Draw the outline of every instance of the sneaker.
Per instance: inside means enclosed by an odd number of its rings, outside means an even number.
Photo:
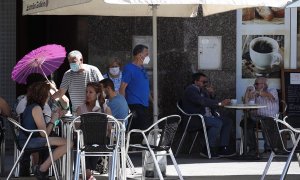
[[[236,152],[234,152],[230,151],[228,147],[224,146],[226,147],[222,147],[219,153],[219,156],[222,157],[230,157],[236,155]]]
[[[44,172],[40,171],[40,166],[37,166],[35,171],[34,174],[37,179],[38,180],[50,180],[48,176],[47,170],[46,172]]]
[[[215,151],[217,150],[213,150],[216,148],[210,148],[211,158],[212,159],[216,159],[220,158],[219,154]],[[204,148],[203,149],[200,153],[200,155],[204,157],[209,158],[208,155],[207,150],[208,149]]]

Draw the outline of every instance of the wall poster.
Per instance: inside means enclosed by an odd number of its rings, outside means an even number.
[[[284,35],[242,35],[242,78],[255,78],[261,76],[272,78],[280,78],[280,71],[283,65],[284,57]]]

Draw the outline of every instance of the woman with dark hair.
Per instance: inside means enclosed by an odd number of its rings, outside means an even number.
[[[91,112],[100,112],[105,113],[111,115],[111,110],[107,105],[104,97],[104,93],[102,88],[99,83],[95,82],[90,82],[87,84],[86,91],[86,99],[85,103],[78,107],[76,112],[77,112],[78,117],[79,116],[84,113]],[[98,159],[94,157],[86,157],[86,176],[88,180],[95,180],[95,179],[92,175],[92,171],[90,170],[95,170]],[[107,162],[106,158],[101,158],[101,162],[106,164]],[[105,168],[108,166],[104,164]]]
[[[44,105],[49,101],[50,95],[49,91],[51,87],[50,83],[44,82],[36,82],[29,87],[27,94],[27,105],[24,111],[22,116],[22,120],[21,124],[24,128],[32,130],[36,129],[43,130],[49,135],[53,129],[55,120],[59,118],[60,116],[59,112],[52,113],[50,122],[46,125],[43,114],[43,109]],[[65,138],[57,137],[49,137],[49,142],[51,146],[57,146],[53,152],[53,157],[54,161],[58,159],[64,155],[67,151],[67,141]],[[44,146],[47,146],[47,142],[45,136],[45,134],[41,133],[35,133],[28,143],[27,148],[36,148]],[[40,166],[37,166],[35,172],[34,172],[37,179],[48,179],[47,171],[51,164],[51,160],[49,156]],[[21,144],[25,144],[28,134],[20,130],[19,136],[19,140]],[[71,141],[71,148],[73,143]]]
[[[85,103],[78,107],[76,112],[78,116],[84,113],[91,112],[102,112],[111,115],[111,111],[109,107],[107,105],[105,101],[104,92],[102,88],[99,83],[95,82],[90,82],[87,84],[86,91],[86,99]]]

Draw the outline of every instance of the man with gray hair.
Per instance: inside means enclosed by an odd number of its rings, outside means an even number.
[[[248,143],[250,154],[255,152],[256,143],[254,129],[256,126],[257,121],[262,120],[266,117],[275,117],[279,112],[279,104],[278,93],[276,89],[274,88],[270,88],[268,87],[267,78],[263,77],[258,77],[255,81],[254,86],[249,86],[246,90],[244,98],[245,102],[245,104],[249,104],[250,101],[254,102],[257,105],[264,105],[267,107],[251,111],[251,120],[248,120],[247,127],[247,136],[249,137],[248,142]],[[267,150],[268,146],[266,142],[265,143],[265,150]],[[243,120],[240,125],[243,127]]]
[[[80,51],[76,50],[72,50],[68,55],[68,59],[70,66],[70,70],[66,71],[62,79],[62,81],[59,90],[52,96],[53,98],[62,97],[66,92],[67,91],[69,92],[70,98],[72,105],[72,112],[76,112],[77,107],[84,103],[86,95],[85,90],[86,92],[86,86],[88,82],[97,82],[102,81],[103,77],[101,73],[97,67],[83,63],[83,57]]]

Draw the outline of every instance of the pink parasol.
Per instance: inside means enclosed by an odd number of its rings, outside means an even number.
[[[32,51],[23,57],[15,66],[12,72],[12,79],[17,82],[21,84],[26,84],[26,80],[28,76],[29,75],[33,73],[39,73],[43,75],[47,78],[47,76],[54,72],[63,63],[64,59],[66,56],[66,51],[64,47],[60,45],[52,44],[50,45],[46,45],[38,48]]]

